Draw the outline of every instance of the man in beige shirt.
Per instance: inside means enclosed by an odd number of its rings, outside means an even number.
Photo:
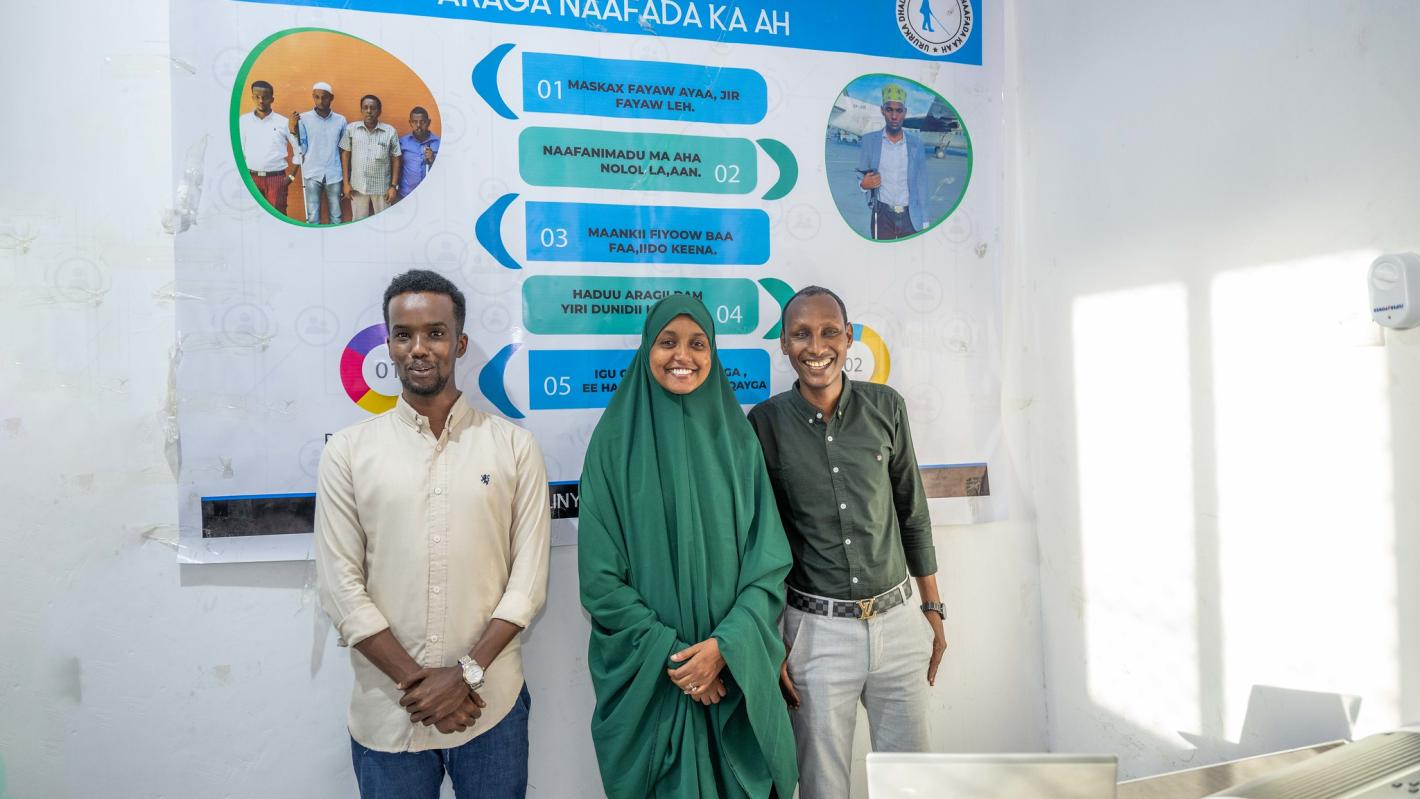
[[[351,645],[355,682],[348,718],[356,776],[363,797],[392,796],[436,799],[447,771],[459,796],[520,797],[526,793],[528,695],[523,679],[518,636],[545,602],[551,522],[545,468],[539,448],[529,432],[468,406],[455,384],[454,367],[467,348],[465,299],[457,287],[437,273],[416,269],[394,279],[383,297],[389,350],[404,389],[394,409],[336,433],[327,444],[320,466],[315,528],[316,558],[322,607],[333,620],[343,644]]]

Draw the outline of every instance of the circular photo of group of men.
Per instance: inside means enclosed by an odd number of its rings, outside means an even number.
[[[971,141],[957,112],[944,97],[924,85],[897,75],[871,74],[853,80],[837,97],[830,115],[825,136],[825,166],[832,197],[845,222],[859,234],[873,241],[894,241],[918,235],[945,220],[958,206],[969,182],[972,162]]]
[[[385,210],[413,193],[427,178],[438,159],[441,126],[438,109],[429,90],[412,70],[384,50],[360,39],[329,31],[299,31],[264,42],[241,75],[233,105],[235,153],[245,181],[262,207],[284,221],[312,226],[327,226],[358,221]]]

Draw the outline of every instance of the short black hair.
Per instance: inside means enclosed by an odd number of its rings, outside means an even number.
[[[274,96],[274,87],[269,82],[262,80],[256,80],[251,84],[250,89],[252,91],[259,89],[265,89],[272,92]]]
[[[382,102],[378,96],[372,94],[363,95],[359,104],[362,108],[366,99],[370,99],[374,100],[378,109],[382,110]]]
[[[781,311],[780,327],[781,337],[787,334],[785,327],[787,319],[787,311],[793,302],[801,298],[826,295],[833,298],[839,307],[845,325],[849,323],[844,302],[836,293],[827,288],[815,285],[810,285],[796,292],[784,305]]]
[[[414,269],[397,276],[393,279],[384,293],[383,304],[383,314],[386,327],[389,328],[389,306],[392,299],[397,296],[408,293],[425,293],[442,294],[450,297],[453,304],[458,333],[462,333],[466,317],[466,302],[464,294],[453,282],[436,272],[428,270]]]
[[[416,106],[411,109],[410,114],[411,118],[412,117],[417,114],[421,114],[427,119],[431,118],[428,112],[425,108],[420,106]]]

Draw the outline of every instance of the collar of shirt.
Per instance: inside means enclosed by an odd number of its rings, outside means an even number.
[[[795,407],[801,410],[805,415],[806,420],[811,424],[816,421],[822,420],[822,411],[807,400],[800,391],[800,383],[797,379],[792,386],[792,401]],[[841,373],[841,379],[843,387],[833,414],[835,418],[841,419],[853,396],[852,380],[845,373]]]
[[[361,120],[357,120],[348,124],[348,129],[353,133],[357,132],[372,136],[378,135],[382,132],[386,132],[397,139],[398,135],[394,128],[389,124],[382,122],[377,123],[376,127],[372,130]]]
[[[410,405],[401,393],[397,400],[395,408],[396,417],[409,426],[417,430],[421,433],[430,430],[430,423],[427,417],[421,414]],[[465,395],[461,394],[455,401],[445,422],[444,429],[448,430],[455,429],[467,419],[473,409],[466,403]]]
[[[435,147],[439,145],[440,141],[439,137],[431,133],[425,140],[421,141],[414,137],[413,133],[400,136],[400,142],[419,147],[428,146]]]

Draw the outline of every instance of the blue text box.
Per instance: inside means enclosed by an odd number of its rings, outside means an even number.
[[[661,119],[724,124],[757,124],[764,118],[767,107],[767,86],[761,74],[749,69],[660,62],[621,60],[529,52],[523,54],[523,105],[526,112],[560,113],[619,118]]]
[[[545,202],[527,202],[525,217],[527,258],[532,261],[564,261],[618,263],[668,263],[702,265],[763,265],[770,256],[770,221],[767,213],[759,209],[742,209]]]
[[[529,395],[531,410],[562,410],[606,407],[622,379],[623,372],[635,354],[635,350],[531,350],[529,354]],[[769,397],[770,362],[768,353],[761,349],[721,349],[718,355],[739,403],[747,405],[763,401]]]

